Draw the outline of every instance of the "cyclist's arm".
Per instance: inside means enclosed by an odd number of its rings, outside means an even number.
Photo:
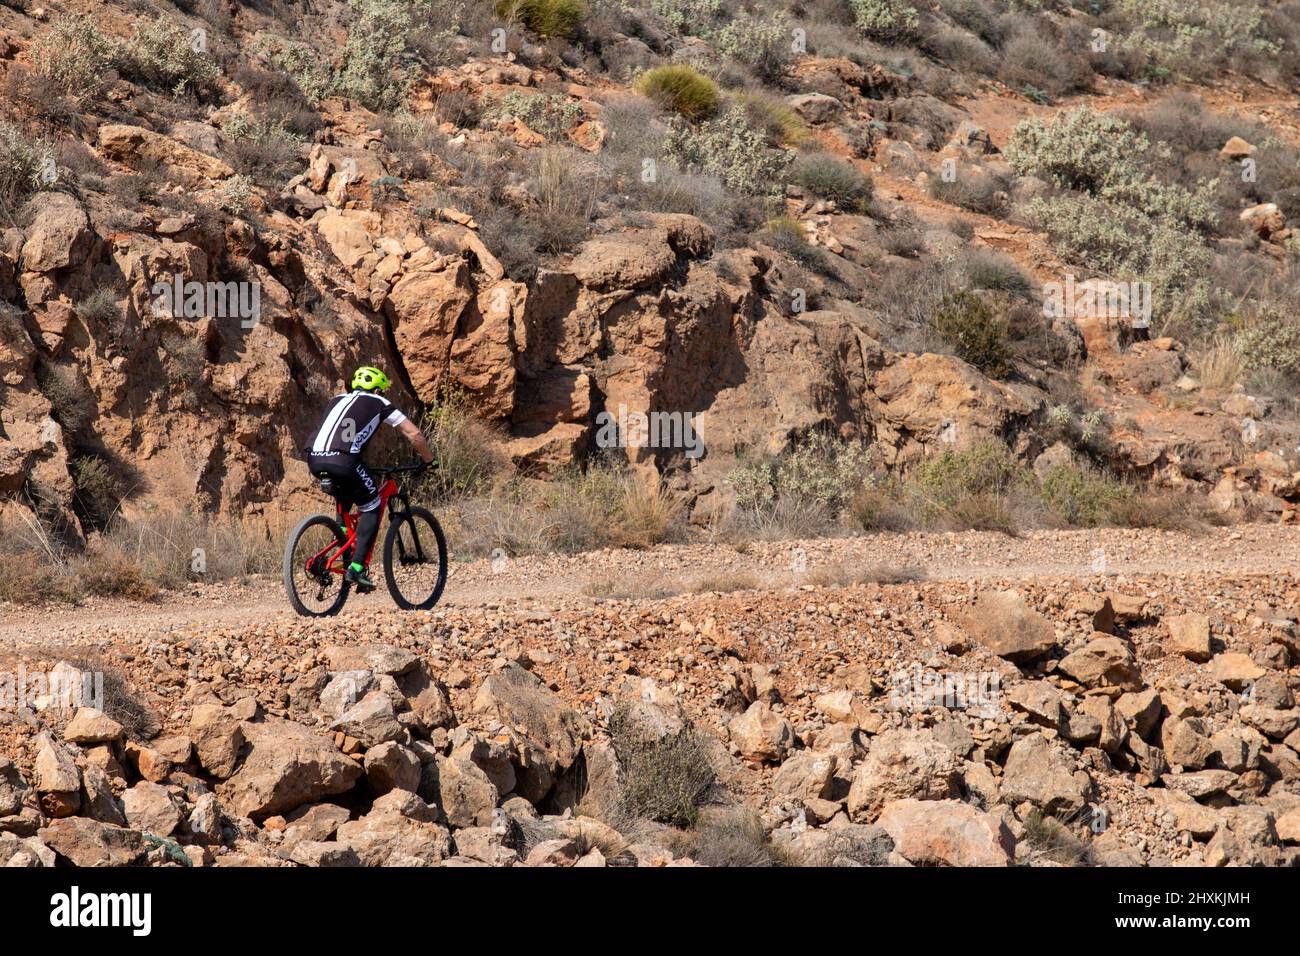
[[[424,435],[411,419],[406,419],[397,425],[398,432],[411,443],[426,464],[433,461],[433,454]]]

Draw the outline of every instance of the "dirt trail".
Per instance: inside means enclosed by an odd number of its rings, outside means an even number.
[[[670,545],[647,551],[609,550],[573,555],[527,556],[494,563],[487,560],[453,561],[443,606],[458,608],[530,607],[543,610],[558,601],[588,601],[605,594],[633,597],[697,590],[757,589],[774,590],[835,581],[836,576],[880,573],[958,582],[1027,581],[1089,582],[1105,576],[1120,584],[1128,576],[1217,574],[1226,577],[1249,575],[1296,576],[1300,571],[1300,528],[1260,525],[1211,530],[1198,535],[1147,530],[1037,531],[1013,539],[997,533],[923,534],[881,534],[854,538],[756,543],[741,551],[727,545]],[[17,608],[0,604],[0,643],[11,645],[45,641],[88,640],[133,631],[229,629],[295,619],[277,578],[242,584],[201,585],[147,604],[105,599],[74,607]],[[376,594],[351,597],[342,618],[393,608],[383,587]]]

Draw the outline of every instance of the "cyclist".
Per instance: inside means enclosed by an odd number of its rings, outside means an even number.
[[[411,444],[426,464],[432,463],[433,454],[421,430],[380,393],[388,389],[392,383],[382,370],[368,365],[357,369],[351,381],[352,392],[336,396],[330,403],[307,451],[310,472],[314,477],[330,479],[331,492],[345,511],[354,503],[360,512],[353,558],[345,575],[362,594],[376,587],[367,575],[368,556],[380,523],[378,484],[362,463],[362,452],[382,422],[395,427]]]

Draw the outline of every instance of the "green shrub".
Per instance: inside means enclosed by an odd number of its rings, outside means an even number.
[[[586,15],[586,6],[579,0],[497,0],[496,13],[503,18],[517,20],[543,37],[571,38],[576,34]]]
[[[79,562],[77,576],[84,592],[98,596],[119,597],[139,601],[149,601],[157,595],[158,587],[145,577],[139,565],[119,550],[100,546],[91,549],[90,553]]]
[[[1213,182],[1201,182],[1195,191],[1155,180],[1147,170],[1155,163],[1168,161],[1169,148],[1164,144],[1151,145],[1146,137],[1120,118],[1081,107],[1048,125],[1040,119],[1026,120],[1016,126],[1006,150],[1006,160],[1017,174],[1038,176],[1065,188],[1081,191],[1152,219],[1166,219],[1201,230],[1210,228],[1216,219]]]
[[[257,36],[253,44],[253,50],[267,58],[275,68],[287,74],[310,102],[319,104],[322,100],[334,93],[338,85],[338,78],[334,69],[327,60],[321,57],[307,44],[275,35],[262,33]]]
[[[438,466],[421,477],[416,487],[416,495],[422,500],[437,502],[474,495],[485,489],[503,466],[490,429],[473,414],[471,403],[462,390],[449,386],[442,389],[438,398],[427,406],[422,421],[422,426]]]
[[[92,455],[84,455],[72,459],[71,466],[77,502],[95,527],[100,528],[105,527],[115,514],[124,494],[121,484],[105,460]]]
[[[920,22],[916,9],[905,0],[849,0],[849,6],[857,27],[868,36],[874,39],[886,41],[902,40],[914,35]]]
[[[1066,260],[1082,263],[1099,272],[1150,283],[1152,300],[1164,321],[1164,330],[1179,330],[1191,334],[1205,331],[1215,323],[1219,300],[1209,278],[1212,254],[1193,232],[1167,221],[1153,220],[1139,211],[1086,195],[1062,195],[1046,199],[1037,197],[1020,210],[1029,223],[1047,232],[1055,250]]]
[[[50,31],[33,45],[31,53],[32,60],[41,74],[48,77],[67,95],[75,97],[93,97],[102,90],[104,79],[117,56],[117,46],[114,40],[99,31],[88,17],[59,15],[55,20]]]
[[[1027,294],[1030,289],[1030,281],[1014,260],[1008,256],[993,249],[971,246],[966,248],[957,260],[958,269],[970,288],[1005,292],[1015,294]]]
[[[116,290],[110,287],[99,287],[76,303],[75,310],[79,319],[88,326],[104,326],[120,320],[121,310],[118,304],[119,295]]]
[[[746,808],[729,809],[712,814],[700,822],[695,835],[695,845],[692,856],[699,865],[710,867],[746,868],[797,865],[793,857],[784,853],[770,842],[762,821],[753,810]]]
[[[1010,373],[1009,329],[1005,320],[995,315],[991,307],[976,294],[966,291],[947,294],[929,319],[930,330],[942,340],[957,356],[991,377],[1002,378]]]
[[[677,729],[661,733],[627,704],[618,704],[609,720],[610,737],[619,766],[620,808],[631,819],[644,819],[675,826],[691,826],[698,818],[700,809],[716,785],[716,775],[710,759],[707,739],[683,713],[677,716]]]
[[[1007,213],[1007,194],[1008,184],[1000,177],[981,169],[969,169],[959,168],[956,176],[950,181],[945,180],[942,175],[930,175],[926,188],[932,197],[968,210],[1001,219]]]
[[[131,37],[117,50],[117,67],[124,77],[178,96],[188,94],[206,94],[214,89],[221,74],[210,53],[195,50],[191,34],[183,28],[164,20],[150,20],[134,27]]]
[[[789,25],[784,15],[779,13],[765,21],[744,13],[711,35],[710,39],[718,53],[749,66],[761,79],[772,81],[783,73],[791,54]]]
[[[552,146],[540,150],[534,186],[542,214],[536,224],[539,250],[556,253],[573,247],[587,236],[590,223],[606,185],[602,170],[576,149]]]
[[[300,140],[279,122],[267,120],[251,121],[243,114],[235,114],[223,126],[222,131],[226,139],[226,155],[237,172],[246,174],[261,182],[271,180],[285,172],[297,160],[300,149]]]
[[[729,187],[750,195],[778,197],[782,194],[783,177],[790,160],[786,153],[768,148],[763,132],[750,125],[743,109],[731,108],[715,119],[706,121],[697,129],[678,121],[670,130],[663,149],[670,162],[682,169],[706,173],[717,177]]]
[[[671,64],[652,68],[641,75],[637,80],[635,86],[638,92],[661,103],[664,107],[693,122],[716,113],[720,100],[717,85],[692,67],[684,64]]]
[[[1129,496],[1128,489],[1118,482],[1093,469],[1073,464],[1063,464],[1052,467],[1041,479],[1041,495],[1050,510],[1068,525],[1079,527],[1095,527],[1109,522],[1117,504]]]
[[[59,424],[70,431],[75,432],[86,426],[94,416],[96,409],[94,398],[79,376],[76,370],[67,366],[40,364],[37,369],[37,387],[50,403],[52,415]]]
[[[427,3],[408,0],[347,0],[355,15],[340,55],[342,65],[335,67],[308,44],[271,34],[259,34],[253,44],[254,51],[266,56],[276,68],[288,74],[302,93],[314,104],[331,95],[342,95],[355,99],[372,111],[389,112],[399,109],[407,95],[414,74],[408,62],[416,57],[411,48],[418,35],[427,41],[424,32],[431,14]]]
[[[852,165],[824,154],[812,154],[799,157],[794,163],[791,173],[792,180],[817,197],[833,201],[842,209],[858,213],[866,213],[870,207],[873,186],[870,178]]]
[[[823,251],[807,242],[805,229],[800,221],[789,217],[776,217],[767,221],[763,229],[763,236],[772,248],[789,256],[800,265],[823,272],[829,271],[829,264]]]
[[[1289,376],[1300,376],[1300,328],[1292,318],[1288,318],[1273,312],[1267,312],[1256,319],[1236,336],[1236,348],[1247,368],[1251,370],[1274,370]]]
[[[815,503],[832,513],[839,513],[868,480],[873,464],[869,448],[861,442],[840,440],[816,431],[779,458],[763,457],[742,457],[740,466],[727,478],[735,490],[737,506],[743,509],[762,509],[782,499]]]
[[[1179,74],[1193,79],[1205,77],[1208,70],[1226,66],[1236,57],[1277,59],[1284,47],[1271,33],[1262,8],[1254,5],[1210,0],[1116,0],[1114,12],[1126,28],[1114,33],[1112,39],[1117,50],[1136,52],[1145,61],[1147,76],[1157,79]]]
[[[905,488],[910,495],[921,500],[923,511],[948,510],[966,499],[980,496],[1003,498],[1015,491],[1021,491],[1028,486],[1030,476],[1003,442],[989,439],[960,450],[947,448],[940,454],[926,459],[914,468],[906,481]]]
[[[562,138],[567,131],[580,122],[583,116],[582,107],[575,101],[563,95],[532,94],[512,90],[501,99],[498,109],[498,114],[513,116],[534,131],[552,140]]]
[[[999,52],[1000,69],[999,76],[1009,87],[1046,94],[1040,97],[1027,92],[1029,98],[1039,101],[1052,97],[1057,97],[1088,88],[1092,80],[1092,72],[1086,59],[1066,46],[1070,39],[1054,40],[1048,31],[1036,27],[1018,31],[1015,35]]]
[[[33,194],[45,186],[44,180],[55,161],[56,156],[54,144],[47,139],[28,137],[17,126],[0,120],[0,199],[10,216],[16,215],[18,207]]]
[[[753,91],[734,93],[735,100],[742,105],[753,124],[766,132],[768,141],[772,146],[793,146],[805,141],[809,135],[808,127],[801,117],[781,99],[770,94]]]
[[[358,17],[350,26],[342,52],[342,65],[333,81],[336,93],[354,98],[370,110],[387,112],[399,108],[405,98],[411,81],[410,70],[402,62],[415,27],[415,8],[405,0],[349,0],[350,5],[357,11]]]
[[[650,7],[673,28],[687,34],[696,35],[704,35],[712,25],[722,18],[724,10],[724,0],[650,0]]]

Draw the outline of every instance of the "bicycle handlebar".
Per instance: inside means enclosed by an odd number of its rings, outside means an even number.
[[[378,474],[382,474],[386,475],[404,473],[415,473],[425,469],[436,467],[436,461],[428,463],[421,462],[409,465],[382,467],[370,467],[368,470]]]

